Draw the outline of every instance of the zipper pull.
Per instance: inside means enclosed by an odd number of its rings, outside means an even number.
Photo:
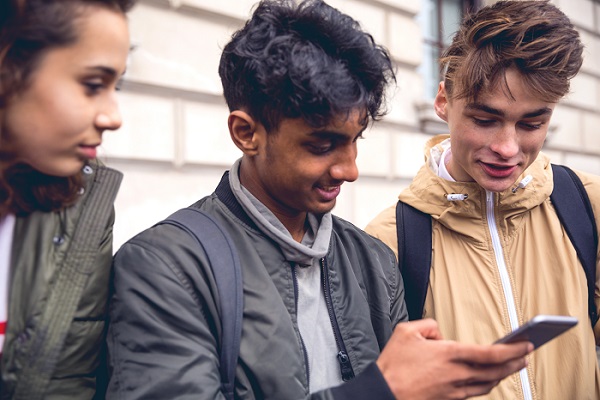
[[[346,382],[354,378],[354,374],[351,365],[348,355],[343,351],[339,351],[337,355],[338,361],[340,365],[341,372],[342,378],[343,381]]]

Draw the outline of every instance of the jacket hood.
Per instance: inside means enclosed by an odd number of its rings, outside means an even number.
[[[469,236],[474,224],[480,225],[486,212],[486,191],[475,182],[456,182],[445,180],[437,175],[437,167],[443,150],[449,146],[448,135],[439,135],[429,140],[425,147],[425,163],[418,172],[410,186],[399,195],[399,199],[421,211],[429,214],[443,225],[462,234]],[[549,199],[553,186],[553,176],[549,158],[541,152],[536,159],[524,172],[510,189],[494,194],[494,206],[496,213],[500,213],[508,224],[517,216]],[[531,179],[523,188],[517,185],[529,175]],[[453,200],[447,198],[449,194],[467,195]]]

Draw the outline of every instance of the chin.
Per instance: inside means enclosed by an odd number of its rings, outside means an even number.
[[[479,185],[487,191],[492,192],[503,192],[513,187],[515,183],[507,184],[506,184],[493,183],[485,185],[487,184]]]
[[[69,177],[74,176],[80,173],[82,168],[83,168],[83,164],[78,165],[54,169],[50,169],[44,170],[39,169],[37,170],[47,175],[64,178],[68,178]]]
[[[314,214],[321,215],[330,212],[334,209],[335,205],[335,203],[331,204],[325,204],[321,206],[313,207],[309,212]]]

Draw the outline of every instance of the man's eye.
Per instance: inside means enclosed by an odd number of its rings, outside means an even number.
[[[523,122],[520,124],[524,129],[531,130],[535,130],[540,129],[543,124],[544,123],[527,123]]]
[[[488,126],[494,123],[496,121],[489,119],[473,118],[474,123],[480,126]]]
[[[309,144],[309,149],[312,153],[317,154],[323,154],[329,152],[333,147],[334,146],[331,143],[327,144],[320,144],[322,145],[316,144]]]

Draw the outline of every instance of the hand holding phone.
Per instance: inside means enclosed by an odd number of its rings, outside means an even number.
[[[494,343],[512,343],[520,341],[528,341],[533,343],[535,349],[536,349],[552,339],[558,336],[574,326],[578,323],[577,318],[569,316],[541,315],[537,315],[529,321],[504,337]]]

